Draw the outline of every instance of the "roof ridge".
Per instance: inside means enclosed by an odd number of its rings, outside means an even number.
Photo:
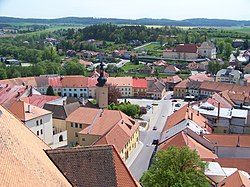
[[[92,123],[89,128],[88,133],[89,135],[90,133],[98,118],[98,116],[100,116],[103,111],[104,113],[104,110],[103,109],[99,109],[99,111],[97,112],[95,117]]]

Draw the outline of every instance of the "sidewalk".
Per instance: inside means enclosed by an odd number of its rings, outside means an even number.
[[[136,147],[131,153],[127,160],[125,162],[126,166],[129,168],[132,164],[142,149],[143,147],[143,143],[140,141],[139,141],[137,146]]]

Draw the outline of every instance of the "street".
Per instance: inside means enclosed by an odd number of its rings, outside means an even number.
[[[154,100],[140,99],[142,100],[134,99],[129,99],[130,102],[134,104],[138,104],[141,106],[145,106],[150,103],[153,107],[149,110],[147,114],[142,117],[143,119],[148,120],[149,118],[149,126],[148,130],[140,131],[140,142],[141,142],[140,146],[143,146],[138,150],[138,148],[135,149],[134,152],[139,151],[138,152],[137,154],[131,154],[131,156],[135,158],[129,158],[129,163],[127,162],[126,161],[127,165],[135,178],[139,181],[139,180],[145,171],[147,171],[150,160],[151,157],[155,147],[152,143],[154,139],[159,139],[160,135],[161,132],[165,124],[167,118],[173,111],[173,106],[171,100],[167,99],[168,100]],[[170,93],[165,97],[169,98]],[[156,130],[153,130],[154,125],[156,128]]]

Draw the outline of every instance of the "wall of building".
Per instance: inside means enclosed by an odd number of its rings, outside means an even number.
[[[93,143],[97,141],[100,137],[100,136],[89,134],[79,134],[78,139],[79,145],[84,146],[92,145]]]
[[[89,97],[92,98],[96,98],[96,88],[89,88]]]
[[[67,130],[67,141],[69,146],[74,146],[79,143],[78,140],[78,132],[79,132],[88,126],[84,124],[73,123],[71,122],[66,122]]]
[[[139,127],[134,133],[129,140],[124,146],[122,150],[120,151],[120,155],[124,161],[125,160],[126,160],[137,145],[139,141]]]
[[[57,119],[53,118],[52,122],[53,120],[53,128],[55,133],[57,133],[67,130],[66,123],[66,121],[61,119]]]
[[[96,99],[97,103],[100,108],[107,108],[108,106],[108,87],[106,86],[102,87],[97,87],[96,92]]]
[[[132,97],[133,95],[132,87],[131,86],[127,87],[127,86],[122,87],[118,86],[120,87],[117,86],[117,87],[121,93],[122,97]]]
[[[53,135],[53,143],[52,148],[57,148],[65,146],[67,146],[67,131],[64,131]]]
[[[61,89],[62,93],[62,96],[77,97],[82,97],[87,98],[89,97],[89,93],[88,88],[63,88]]]
[[[52,114],[48,114],[43,116],[42,116],[25,122],[25,125],[35,134],[47,144],[49,145],[53,143],[53,139],[52,141],[53,135],[52,118]]]

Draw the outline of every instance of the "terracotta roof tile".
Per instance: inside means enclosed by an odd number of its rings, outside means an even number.
[[[44,104],[50,101],[56,100],[56,99],[60,98],[59,96],[55,96],[41,95],[31,95],[33,96],[24,97],[20,99],[20,100],[32,105],[36,106],[40,108],[43,108]]]
[[[186,105],[184,106],[169,116],[166,121],[165,125],[162,132],[167,130],[178,124],[183,121],[187,119],[191,119],[193,121],[198,125],[203,128],[209,128],[207,124],[208,122],[208,120],[203,116],[196,111],[194,110],[190,107],[187,106],[189,105]]]
[[[51,112],[35,106],[33,105],[28,104],[22,101],[15,101],[11,107],[10,106],[10,111],[19,119],[24,122],[28,121],[29,120],[37,118],[44,115],[51,114]],[[29,113],[28,108],[30,105],[30,111]]]
[[[55,77],[49,77],[48,80],[49,85],[53,87],[54,88],[61,88],[62,87],[61,78],[62,77],[57,77],[59,76]]]
[[[88,77],[85,77],[80,75],[78,76],[67,76],[63,77],[62,81],[61,79],[62,83],[62,87],[65,88],[86,88],[88,85]]]
[[[180,44],[176,46],[176,52],[189,53],[197,53],[197,51],[198,49],[196,44]]]
[[[250,146],[250,135],[246,135],[228,134],[206,134],[205,137],[212,142],[217,144],[214,146],[231,147],[242,147],[249,148]]]
[[[110,84],[115,85],[119,87],[132,87],[133,83],[133,81],[132,77],[108,77],[107,82],[107,84]]]
[[[0,105],[0,112],[1,110],[0,119],[0,153],[0,171],[1,175],[0,186],[42,186],[71,186],[60,172],[50,160],[44,151],[44,149],[49,149],[49,147],[34,134],[23,124],[16,118],[5,109]]]
[[[133,78],[133,85],[132,83],[133,88],[142,88],[146,89],[147,87],[147,83],[146,79]]]
[[[188,79],[186,79],[182,81],[175,86],[175,88],[181,88],[185,89],[187,85],[188,81],[189,82],[191,81]]]
[[[250,159],[248,158],[217,158],[212,161],[217,162],[223,167],[234,168],[239,168],[237,169],[245,171],[249,173],[250,173]]]
[[[233,173],[233,174],[229,176],[219,183],[219,187],[246,187],[250,186],[250,179],[249,179],[238,170],[237,171]]]
[[[210,160],[217,158],[217,156],[211,151],[205,147],[201,144],[196,141],[188,135],[182,131],[177,134],[163,143],[160,144],[159,149],[162,150],[168,149],[171,146],[177,146],[179,147],[183,146],[187,146],[192,150],[196,150],[200,157],[200,158],[205,159],[212,159]]]
[[[121,187],[135,187],[139,186],[138,182],[135,180],[127,168],[116,150],[113,146],[109,145],[103,146],[80,147],[67,149],[48,150],[47,153],[51,159],[57,166],[66,176],[71,183],[75,186],[91,186],[100,187],[104,186]]]

